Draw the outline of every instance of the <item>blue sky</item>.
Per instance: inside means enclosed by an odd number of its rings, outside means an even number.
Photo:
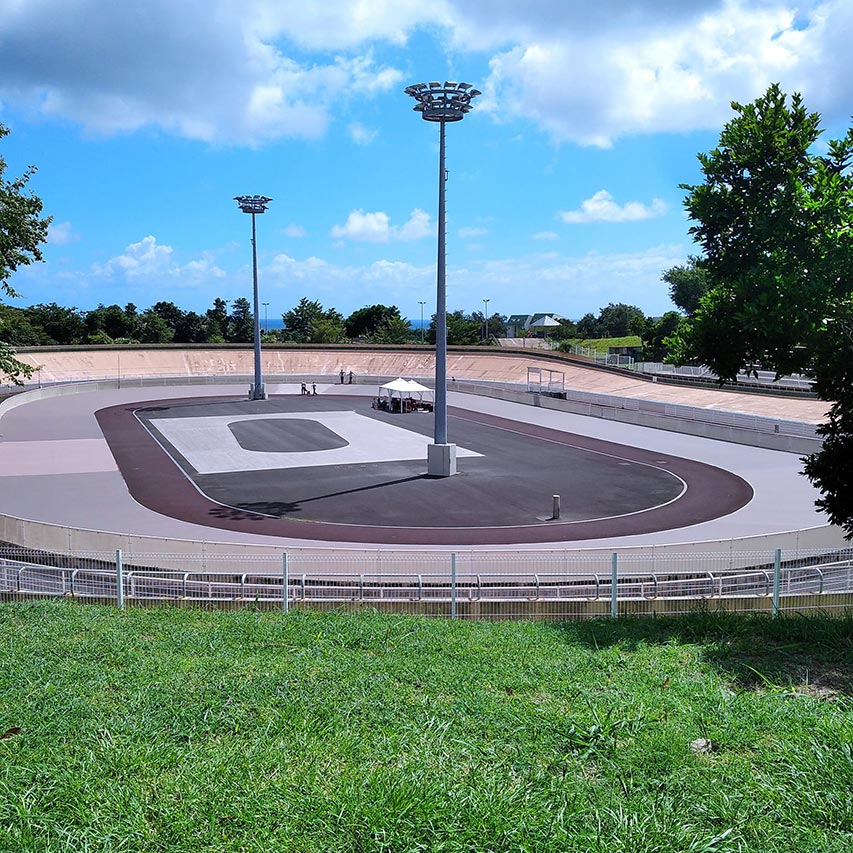
[[[306,296],[345,313],[374,302],[393,304],[416,320],[421,299],[434,306],[436,236],[438,127],[420,119],[403,90],[408,83],[464,79],[484,92],[463,122],[448,127],[448,308],[501,313],[553,311],[576,319],[611,302],[632,302],[651,315],[672,309],[660,272],[694,254],[678,185],[700,180],[696,154],[714,146],[733,100],[751,101],[777,80],[786,91],[802,91],[808,107],[822,113],[829,137],[845,132],[853,87],[853,2],[610,0],[585,5],[561,0],[197,0],[0,0],[0,119],[12,132],[0,145],[9,178],[34,163],[39,170],[30,184],[54,219],[45,263],[24,269],[12,281],[24,304],[53,301],[89,310],[99,303],[150,305],[168,299],[186,309],[203,310],[217,297],[251,296],[250,218],[238,212],[233,195],[259,193],[275,199],[258,223],[261,298],[276,317]]]

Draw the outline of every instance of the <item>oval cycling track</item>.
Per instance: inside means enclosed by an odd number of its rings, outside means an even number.
[[[594,438],[456,408],[449,409],[454,440],[474,453],[459,460],[460,476],[439,480],[424,476],[424,461],[407,459],[367,464],[358,462],[316,467],[200,473],[157,433],[157,419],[202,417],[240,412],[239,418],[315,417],[353,407],[353,399],[327,395],[316,397],[289,396],[237,403],[225,398],[185,398],[129,403],[98,410],[96,417],[133,499],[149,509],[191,523],[235,531],[321,541],[415,545],[501,545],[588,540],[656,532],[698,524],[733,513],[752,500],[753,490],[743,478],[713,465]],[[431,432],[432,416],[400,416],[364,410],[358,416],[426,435]],[[559,521],[546,519],[553,489],[562,495],[564,511]]]

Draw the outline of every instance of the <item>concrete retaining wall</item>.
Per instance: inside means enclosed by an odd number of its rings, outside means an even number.
[[[732,427],[708,422],[638,411],[626,408],[619,408],[615,400],[613,407],[568,400],[564,400],[540,394],[481,386],[473,387],[458,383],[452,389],[457,392],[468,393],[549,409],[632,424],[768,449],[805,455],[816,452],[821,448],[822,441],[818,439]]]

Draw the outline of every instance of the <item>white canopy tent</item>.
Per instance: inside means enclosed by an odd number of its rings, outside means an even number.
[[[543,338],[545,342],[545,347],[549,346],[548,341],[548,329],[558,327],[562,324],[561,323],[549,315],[546,315],[531,323],[529,329],[542,329],[543,333]]]
[[[432,396],[425,407],[431,409],[434,404],[434,394],[433,390],[413,380],[398,378],[380,386],[378,402],[381,408],[383,399],[387,398],[389,407],[393,410],[404,411],[406,407],[403,401],[410,400],[415,401],[415,406],[425,406],[424,393]],[[395,398],[398,401],[395,408],[394,402]]]
[[[546,315],[541,318],[531,323],[529,328],[539,328],[546,329],[561,326],[560,322],[549,315]]]

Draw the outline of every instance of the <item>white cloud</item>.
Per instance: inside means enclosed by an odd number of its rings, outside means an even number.
[[[307,0],[297,4],[270,0],[146,0],[132,9],[108,0],[4,0],[0,72],[0,98],[30,110],[75,121],[94,132],[111,133],[153,126],[184,137],[218,143],[258,144],[275,138],[319,138],[337,113],[347,118],[346,105],[394,90],[404,81],[399,68],[412,64],[405,47],[413,34],[422,32],[453,49],[452,65],[471,68],[490,57],[488,77],[471,81],[485,92],[477,107],[503,121],[513,118],[532,122],[558,140],[606,147],[622,135],[716,129],[729,117],[729,100],[750,101],[776,79],[787,90],[803,90],[811,107],[846,121],[853,66],[848,45],[853,35],[853,5],[847,0],[672,0],[602,0],[594,5],[551,0]],[[349,132],[358,145],[370,142],[375,130],[354,122]]]
[[[399,304],[405,315],[408,305],[414,305],[422,293],[433,292],[435,284],[435,265],[420,266],[396,260],[380,259],[365,265],[334,264],[316,257],[301,260],[283,253],[276,256],[268,267],[263,270],[265,292],[273,295],[280,293],[279,299],[292,298],[294,293],[294,282],[298,283],[300,297],[304,295],[347,313],[367,303]]]
[[[486,235],[489,230],[479,227],[463,227],[458,229],[458,234],[460,238],[465,239],[473,238]]]
[[[173,250],[171,246],[158,244],[156,236],[148,235],[138,242],[130,244],[123,253],[110,259],[105,264],[93,266],[93,274],[109,278],[121,276],[130,281],[155,282],[163,278],[178,279],[185,283],[196,283],[214,278],[223,278],[227,274],[215,264],[210,256],[206,254],[185,264],[178,264],[173,261]]]
[[[391,225],[388,215],[383,211],[365,212],[362,208],[350,212],[344,225],[337,225],[332,228],[331,233],[333,237],[347,240],[386,243],[390,241],[412,241],[421,239],[434,233],[429,214],[419,209],[413,210],[408,221],[400,226]]]
[[[363,146],[370,145],[378,136],[378,130],[365,128],[362,124],[356,122],[351,124],[348,129],[350,137],[356,144]]]
[[[347,239],[359,241],[380,242],[388,242],[390,238],[389,216],[383,212],[365,213],[363,209],[358,209],[350,212],[344,225],[335,225],[331,232],[333,236],[339,239]]]
[[[66,245],[79,240],[79,236],[73,230],[70,222],[52,222],[49,227],[48,236],[48,243],[52,245]]]
[[[433,235],[435,231],[431,223],[431,219],[429,214],[419,209],[412,210],[412,212],[408,221],[398,228],[392,227],[392,233],[393,239],[403,241],[413,241],[422,239]]]
[[[560,237],[556,232],[548,230],[546,231],[538,232],[532,235],[533,239],[540,240],[556,240]]]
[[[638,252],[592,253],[570,256],[553,251],[496,260],[472,259],[448,267],[447,277],[449,309],[479,310],[484,294],[490,298],[490,309],[505,314],[540,310],[543,304],[576,320],[589,311],[596,312],[611,301],[636,304],[648,314],[661,314],[673,308],[668,295],[668,286],[660,280],[663,271],[686,260],[690,247],[679,245],[659,245]],[[435,264],[419,265],[384,258],[364,265],[330,263],[315,256],[302,260],[280,253],[263,272],[264,286],[294,297],[294,282],[298,283],[298,295],[316,298],[346,313],[370,302],[399,305],[405,315],[416,317],[418,300],[434,297]]]
[[[811,106],[845,118],[848,110],[845,94],[853,80],[853,65],[843,45],[853,36],[853,6],[840,0],[814,0],[795,7],[784,0],[720,0],[698,4],[682,4],[680,12],[668,3],[647,3],[641,12],[635,4],[620,4],[623,14],[603,14],[599,5],[555,11],[548,27],[531,11],[516,36],[490,60],[490,76],[481,87],[485,93],[481,109],[533,120],[556,140],[608,147],[621,135],[716,129],[730,117],[730,100],[749,101],[762,93],[771,81],[778,80],[786,90],[804,91]]]
[[[254,144],[282,137],[315,138],[325,133],[332,105],[354,96],[367,99],[398,85],[402,78],[398,69],[375,62],[369,47],[349,56],[336,53],[304,60],[295,48],[294,7],[289,3],[286,15],[273,0],[256,0],[246,3],[235,0],[184,0],[180,3],[151,0],[132,10],[106,0],[41,0],[35,3],[3,3],[3,40],[0,55],[0,98],[29,109],[74,121],[97,133],[113,133],[154,126],[184,137],[211,142]],[[370,15],[374,22],[362,30],[365,39],[355,39],[345,28],[345,15],[336,15],[341,6],[349,6],[350,18],[359,16],[358,4],[329,2],[329,40],[355,48],[369,37],[385,38],[398,30],[380,26],[380,15]],[[300,13],[318,12],[318,4],[303,3]]]
[[[588,253],[571,257],[552,252],[473,263],[463,268],[448,269],[448,302],[453,308],[477,304],[483,293],[489,293],[495,311],[506,314],[542,310],[536,306],[547,305],[576,320],[588,311],[596,312],[609,302],[622,302],[639,305],[647,314],[659,314],[672,309],[667,286],[661,280],[661,272],[685,261],[689,248],[679,245],[660,245],[642,251],[627,253]]]
[[[296,239],[305,237],[307,233],[304,227],[296,224],[287,225],[283,230],[285,236]]]
[[[165,270],[169,267],[173,250],[170,246],[158,245],[156,237],[149,235],[138,242],[128,245],[123,254],[113,257],[104,265],[97,268],[98,272],[105,275],[112,275],[118,273],[122,273],[129,278],[147,275]]]
[[[582,202],[580,209],[569,211],[558,211],[558,217],[567,223],[572,224],[595,222],[626,222],[643,220],[663,215],[666,211],[666,204],[660,199],[653,199],[650,205],[645,205],[639,202],[632,201],[620,206],[614,201],[612,196],[607,190],[601,190]]]

